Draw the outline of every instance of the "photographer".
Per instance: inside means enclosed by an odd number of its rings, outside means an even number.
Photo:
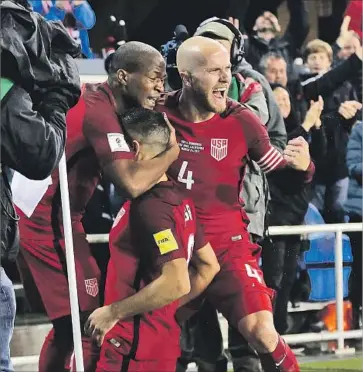
[[[33,180],[42,180],[49,176],[58,163],[63,153],[66,136],[65,114],[76,103],[80,95],[80,82],[74,59],[79,53],[79,47],[71,40],[63,26],[57,22],[48,23],[40,16],[28,9],[26,1],[1,1],[1,68],[1,166],[0,170],[1,208],[1,243],[0,254],[1,260],[15,260],[18,252],[18,217],[14,210],[9,180],[10,168]],[[0,362],[1,370],[12,371],[9,346],[14,326],[15,312],[15,296],[13,286],[4,269],[0,265]]]

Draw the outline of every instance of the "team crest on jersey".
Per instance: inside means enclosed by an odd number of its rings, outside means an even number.
[[[98,282],[96,278],[91,278],[93,279],[86,279],[85,282],[86,291],[90,296],[95,297],[97,296],[99,291],[98,286]]]
[[[228,139],[211,139],[211,155],[215,160],[220,161],[226,157],[227,156],[228,146]]]

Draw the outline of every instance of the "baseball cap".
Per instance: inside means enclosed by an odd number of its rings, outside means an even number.
[[[194,35],[195,36],[202,36],[205,34],[212,34],[219,38],[227,40],[232,44],[235,37],[234,33],[225,25],[218,22],[211,21],[199,27],[196,31]]]

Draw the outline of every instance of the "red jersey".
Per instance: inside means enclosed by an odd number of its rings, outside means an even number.
[[[198,250],[206,245],[201,229],[197,226],[194,205],[191,200],[182,196],[176,189],[174,182],[169,181],[159,183],[146,193],[131,202],[126,202],[119,213],[110,234],[110,255],[105,292],[105,305],[129,297],[154,280],[159,276],[163,264],[174,259],[185,258],[189,263],[193,250]],[[140,316],[121,321],[111,330],[109,336],[116,340],[119,336],[123,341],[119,344],[131,346],[133,339],[139,337],[136,359],[144,360],[148,358],[144,353],[149,353],[153,347],[159,348],[161,342],[165,344],[165,338],[180,331],[174,318],[178,303],[177,301],[164,307],[142,315],[140,320]],[[120,352],[126,356],[130,351],[127,346],[122,346]],[[141,327],[136,336],[136,323]],[[155,340],[151,345],[150,340]]]
[[[85,207],[92,195],[100,179],[101,167],[117,159],[129,159],[134,157],[126,142],[116,113],[116,107],[112,93],[107,83],[95,85],[87,85],[78,103],[68,112],[66,120],[67,124],[67,133],[66,150],[71,216],[74,233],[83,233],[81,220],[85,211]],[[36,240],[52,240],[62,234],[62,226],[61,203],[59,187],[59,173],[57,168],[51,175],[52,183],[29,219],[18,209],[20,216],[20,226],[22,238],[30,238]]]
[[[280,152],[271,145],[266,129],[250,110],[236,102],[229,100],[226,112],[222,114],[217,114],[205,122],[193,123],[183,120],[178,108],[180,91],[167,95],[164,101],[157,106],[156,110],[166,113],[176,131],[176,135],[181,149],[179,157],[171,166],[168,171],[169,177],[179,183],[185,195],[191,198],[195,203],[197,214],[204,226],[215,224],[221,227],[221,231],[227,227],[231,227],[231,220],[227,218],[227,214],[243,213],[243,220],[248,221],[247,215],[242,209],[243,202],[240,198],[240,194],[246,161],[248,157],[255,161],[265,173],[271,172],[286,167],[286,162]],[[306,181],[310,180],[314,171],[314,166],[312,162],[308,172],[300,172]]]

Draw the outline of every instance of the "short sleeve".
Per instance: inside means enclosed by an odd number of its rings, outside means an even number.
[[[130,216],[130,221],[132,225],[132,229],[142,235],[137,239],[141,244],[141,254],[145,257],[150,257],[154,265],[160,266],[167,262],[180,258],[185,258],[185,251],[183,246],[181,237],[178,235],[175,222],[173,216],[172,206],[157,199],[151,199],[146,201],[133,203]]]
[[[86,106],[83,127],[84,136],[93,148],[95,152],[101,167],[115,160],[124,159],[131,159],[135,156],[131,151],[125,139],[121,126],[112,105],[100,99],[97,101],[89,102],[85,99]]]

